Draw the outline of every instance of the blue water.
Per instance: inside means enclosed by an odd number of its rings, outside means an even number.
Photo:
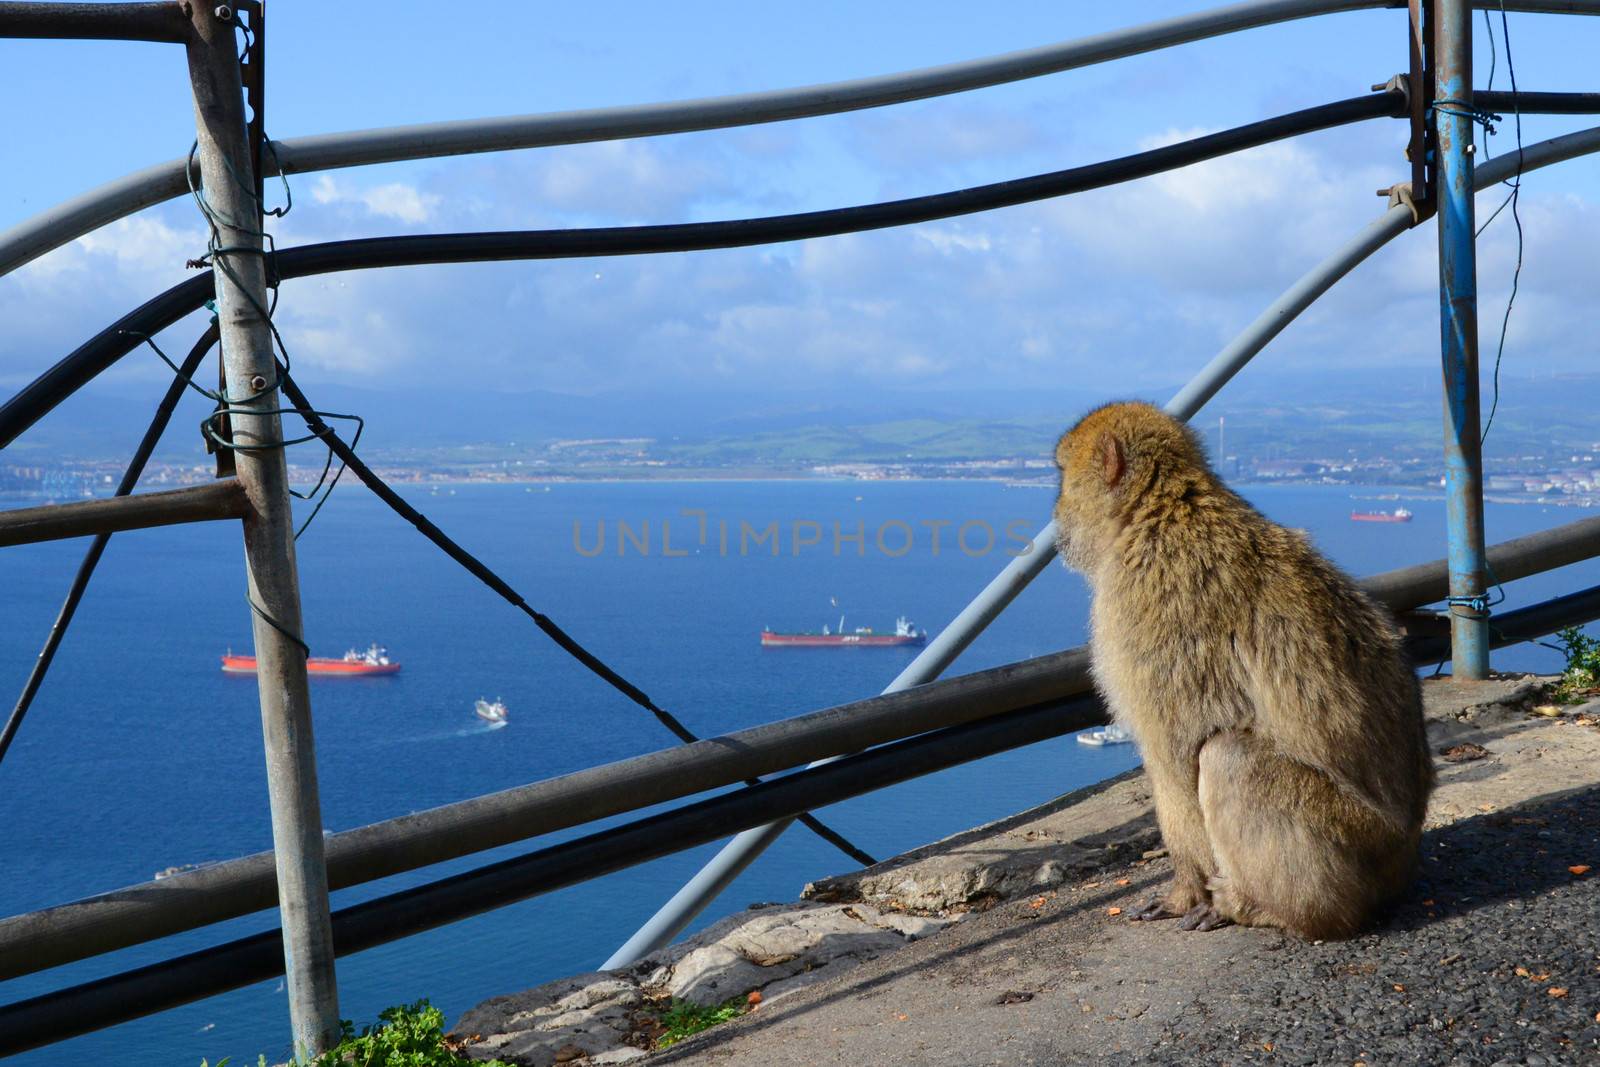
[[[911,650],[761,650],[758,630],[817,628],[847,610],[849,625],[891,626],[901,612],[936,630],[1005,562],[1007,524],[1032,532],[1049,515],[1050,492],[988,483],[757,482],[464,487],[406,490],[406,496],[590,647],[702,735],[721,732],[876,693],[912,658]],[[271,847],[254,681],[218,671],[219,652],[251,647],[238,529],[221,523],[121,534],[114,539],[50,677],[0,773],[0,914],[12,914],[144,880],[170,865],[223,859]],[[405,667],[396,678],[314,680],[313,695],[325,827],[335,831],[661,748],[672,740],[654,720],[571,662],[533,627],[357,486],[343,487],[299,546],[308,640],[318,655],[380,640]],[[369,1022],[383,1006],[427,996],[453,1017],[480,1000],[596,966],[717,848],[713,844],[339,961],[342,1015]],[[867,851],[883,857],[1051,798],[1132,765],[1129,748],[1089,749],[1065,738],[911,782],[821,812]],[[276,979],[19,1057],[17,1064],[89,1062],[136,1066],[283,1058],[289,1044],[282,984]],[[1274,519],[1308,529],[1328,554],[1358,575],[1442,555],[1443,503],[1410,501],[1411,525],[1350,524],[1350,509],[1384,507],[1333,487],[1271,487],[1248,493]],[[19,689],[84,547],[75,541],[0,551],[6,625],[0,635],[0,694]],[[1054,566],[962,657],[957,670],[976,669],[1077,644],[1085,638],[1086,594],[1078,578]],[[808,832],[796,828],[734,884],[702,923],[756,901],[793,899],[807,880],[848,868],[848,862]],[[6,1003],[269,927],[268,913],[4,984]],[[1491,541],[1577,519],[1578,510],[1489,505]],[[1596,582],[1600,568],[1592,563],[1517,584],[1508,608]],[[336,894],[335,907],[483,862],[481,856]],[[1553,669],[1555,654],[1529,647],[1496,655],[1497,668]],[[471,711],[476,696],[503,697],[513,719],[504,729],[486,728]],[[739,548],[739,521],[759,530],[779,522],[782,552]],[[903,556],[879,551],[874,532],[898,520],[916,539]],[[649,520],[651,555],[617,554],[617,522],[636,532]],[[954,538],[967,522],[989,524],[997,543],[985,554],[984,526],[969,526],[965,553]],[[863,523],[866,542],[832,544],[835,521],[847,536]],[[661,520],[672,522],[673,557],[662,556]],[[707,511],[707,543],[699,545],[698,520],[679,509]],[[906,531],[887,526],[884,545],[898,553]],[[804,538],[820,531],[820,544],[793,549],[796,521]],[[720,551],[718,520],[730,522],[728,553]],[[942,520],[940,552],[932,552],[930,523]]]

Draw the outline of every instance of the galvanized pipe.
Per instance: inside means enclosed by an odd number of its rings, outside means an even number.
[[[1397,0],[1256,0],[1075,40],[982,59],[907,72],[799,88],[668,103],[449,122],[293,138],[274,142],[284,173],[302,173],[376,163],[660,135],[785,120],[883,106],[1033,78],[1243,30],[1330,13],[1406,6]],[[101,226],[186,192],[181,159],[148,167],[75,197],[0,233],[0,276]],[[1600,15],[1600,0],[1507,0],[1506,10]],[[1498,7],[1498,0],[1473,0],[1476,7]]]
[[[249,509],[248,500],[237,480],[226,480],[164,491],[28,508],[0,511],[0,547],[194,522],[244,518]]]
[[[1600,517],[1593,517],[1495,544],[1487,549],[1485,556],[1498,581],[1507,582],[1600,556]],[[1450,587],[1450,572],[1447,558],[1394,570],[1365,579],[1362,584],[1367,593],[1397,613],[1442,599]]]
[[[255,196],[233,12],[230,7],[197,4],[192,9],[193,34],[186,48],[194,106],[201,187],[197,199],[209,229],[231,442],[239,482],[252,505],[242,524],[266,763],[289,1007],[296,1059],[314,1057],[336,1044],[341,1036],[313,734],[294,543],[295,533],[279,405],[259,202]]]
[[[1068,699],[1090,690],[1086,651],[1078,648],[953,678],[901,693],[857,701],[333,834],[326,839],[330,886],[344,888],[781,771],[805,761],[893,742],[928,730],[958,726],[1004,712]],[[263,852],[0,921],[0,981],[272,907],[276,899],[272,852]]]
[[[128,329],[152,333],[150,315],[178,317],[199,305],[211,283],[209,275],[186,282],[153,301],[143,309],[126,317],[107,331],[107,336],[119,336]],[[1529,146],[1525,149],[1523,169],[1527,171],[1600,150],[1600,127],[1567,135]],[[255,859],[261,861],[258,865],[259,884],[254,883],[250,893],[242,894],[223,908],[238,908],[227,913],[231,915],[243,914],[273,904],[270,854],[263,854]],[[40,966],[49,966],[82,956],[69,954],[64,959],[52,962],[43,943],[53,942],[64,947],[70,942],[70,938],[46,938],[18,956],[8,956],[5,947],[5,939],[0,936],[0,965],[0,974],[12,963],[23,964],[23,970],[14,973],[26,973],[33,968],[25,966],[25,960],[35,952],[39,952]],[[1506,156],[1494,160],[1477,171],[1477,182],[1480,190],[1511,176],[1516,164],[1514,157]],[[140,892],[129,891],[124,897],[152,922],[150,936],[159,936],[177,929],[190,928],[181,924],[171,929],[161,927],[163,911],[147,909],[151,899]],[[329,858],[336,884],[352,884],[363,879],[360,874],[361,863],[353,863],[348,869],[350,881],[340,881],[344,876],[341,871],[340,837],[335,837]],[[875,742],[865,737],[843,738],[837,747],[823,749],[819,752],[800,751],[796,758],[805,759],[846,751]],[[1402,230],[1409,215],[1402,206],[1391,210],[1383,217],[1397,235]],[[1269,326],[1281,317],[1269,311],[1258,322],[1256,329]],[[1444,596],[1442,582],[1439,591],[1419,598],[1415,603],[1424,603]],[[1041,535],[1040,541],[1045,552],[1053,552],[1053,545],[1049,537]],[[749,772],[742,771],[723,780],[723,784],[736,781]],[[393,869],[401,870],[435,860],[423,859],[409,865],[403,864]],[[374,845],[375,854],[400,845],[392,844]],[[1024,562],[1033,562],[1044,558],[1036,553],[1022,556]],[[491,847],[486,845],[467,847],[448,855],[461,855],[471,851],[476,847]],[[519,839],[523,834],[514,832],[500,842]],[[453,830],[445,829],[440,832],[444,838],[454,837]],[[1496,556],[1495,565],[1499,573],[1505,573],[1503,565]],[[212,894],[195,892],[195,897],[212,898]],[[92,947],[94,939],[90,938],[89,954],[99,950]],[[79,914],[89,915],[94,909],[82,909]],[[292,250],[287,250],[282,254],[286,259],[292,255]],[[239,860],[236,864],[249,864],[249,860]],[[265,902],[252,904],[251,901],[258,898]],[[217,919],[202,919],[196,925]],[[790,765],[786,762],[777,764],[779,768]],[[1307,285],[1309,280],[1302,280],[1301,285]],[[440,854],[439,858],[449,858],[446,854]],[[1180,398],[1174,398],[1174,404],[1179,403]],[[201,888],[198,884],[192,887],[197,890]],[[1277,328],[1281,328],[1282,322],[1277,322]],[[0,923],[0,930],[7,924]],[[352,831],[353,835],[362,831]],[[752,773],[769,773],[761,771]],[[151,887],[140,887],[145,890]]]
[[[1481,442],[1478,378],[1477,302],[1473,178],[1472,12],[1467,0],[1439,0],[1434,9],[1434,106],[1441,327],[1445,414],[1445,469],[1453,667],[1457,677],[1477,680],[1488,676],[1489,631],[1484,560]]]
[[[1397,204],[1367,226],[1352,239],[1291,286],[1169,401],[1165,410],[1184,421],[1194,416],[1215,393],[1294,319],[1341,278],[1412,224],[1410,208]],[[604,968],[623,967],[670,942],[787,829],[789,823],[775,823],[738,834],[603,963]],[[1024,553],[1012,560],[886,688],[887,693],[936,678],[1015,598],[1055,557],[1054,523],[1046,523]],[[1528,147],[1521,167],[1525,171],[1600,149],[1600,128]],[[1482,190],[1511,175],[1512,160],[1501,159],[1484,167],[1477,188]]]
[[[1526,149],[1523,170],[1530,170],[1600,149],[1600,130],[1587,130],[1546,141]],[[170,305],[174,307],[172,315],[180,315],[198,304],[198,292],[210,283],[210,278],[196,278],[153,302],[163,307]],[[1482,187],[1510,176],[1515,161],[1503,156],[1478,172],[1478,184]],[[1402,208],[1395,208],[1385,218],[1402,219],[1407,215]],[[141,311],[118,323],[118,328],[136,320],[142,324]],[[1048,537],[1041,537],[1046,550],[1053,550]],[[1272,320],[1272,315],[1264,315],[1261,320]],[[1180,398],[1174,398],[1174,403],[1178,403]]]
[[[722,836],[730,825],[745,825],[862,795],[890,785],[1106,721],[1094,696],[1080,696],[1063,703],[1022,710],[904,740],[823,767],[793,774],[343,909],[334,916],[335,948],[343,956],[645,862]],[[132,971],[0,1007],[0,1057],[283,974],[278,931],[272,930]]]
[[[189,24],[182,5],[174,0],[154,2],[97,3],[20,2],[5,0],[0,5],[0,38],[69,39],[92,39],[184,43],[188,38]]]

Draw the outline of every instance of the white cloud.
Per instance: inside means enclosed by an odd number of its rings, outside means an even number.
[[[355,188],[351,183],[343,183],[328,174],[321,174],[314,183],[311,191],[314,201],[321,205],[359,204],[372,215],[417,225],[430,220],[442,199],[439,195],[424,192],[410,184],[394,182],[367,188]]]
[[[947,227],[922,226],[914,231],[917,237],[926,242],[942,253],[948,255],[957,251],[968,252],[989,252],[992,246],[989,237],[986,233],[966,233],[959,229]]]
[[[1062,124],[1035,104],[1018,107],[995,105],[957,98],[861,113],[852,117],[846,128],[845,141],[857,155],[892,169],[920,170],[931,166],[944,167],[969,162],[1003,162],[1059,149],[1063,142]]]
[[[117,221],[88,234],[32,262],[14,275],[23,285],[36,289],[99,276],[107,284],[124,277],[169,278],[168,285],[180,280],[188,273],[187,260],[204,254],[206,247],[205,228],[197,222],[191,226],[173,225],[160,216],[148,213]]]
[[[1378,142],[1305,140],[1255,150],[1112,189],[960,219],[770,247],[687,254],[350,272],[286,284],[278,319],[301,371],[381,387],[434,385],[592,390],[607,385],[806,385],[1086,386],[1128,393],[1178,382],[1204,363],[1276,295],[1383,209],[1372,190],[1393,180],[1399,168],[1358,164]],[[379,220],[443,231],[505,227],[650,222],[759,213],[741,191],[755,186],[758,201],[774,188],[751,176],[774,168],[773,158],[666,138],[415,166],[295,180],[309,195],[279,227],[284,245],[380,233]],[[24,381],[94,330],[187,275],[182,262],[203,248],[203,232],[190,204],[179,202],[98,232],[0,281],[0,376]],[[1379,253],[1274,341],[1263,366],[1434,365],[1439,340],[1432,226]],[[1528,254],[1506,358],[1572,367],[1594,360],[1599,333],[1585,323],[1600,232],[1600,207],[1585,199],[1540,194],[1540,175],[1531,175],[1521,204]],[[1480,283],[1484,350],[1491,351],[1515,248],[1507,215],[1482,240]],[[1171,129],[1161,143],[1193,134]]]

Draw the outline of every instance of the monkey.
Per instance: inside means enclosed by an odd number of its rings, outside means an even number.
[[[1308,940],[1348,938],[1363,929],[1408,885],[1416,869],[1423,818],[1434,780],[1417,683],[1390,615],[1314,549],[1306,535],[1267,520],[1212,473],[1197,434],[1150,404],[1123,401],[1094,409],[1060,438],[1055,455],[1061,489],[1054,509],[1059,555],[1086,578],[1091,592],[1091,674],[1115,720],[1129,728],[1141,750],[1162,836],[1175,871],[1170,889],[1131,914],[1138,921],[1178,917],[1180,930],[1208,930],[1230,924],[1278,927]]]

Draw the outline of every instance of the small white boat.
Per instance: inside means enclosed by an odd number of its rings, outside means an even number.
[[[1134,739],[1130,732],[1118,724],[1111,724],[1104,728],[1082,732],[1077,735],[1077,741],[1081,744],[1098,747],[1110,744],[1120,744],[1131,743]]]
[[[475,713],[481,718],[492,723],[504,723],[508,721],[508,710],[503,702],[499,698],[492,702],[479,698],[475,703]]]

